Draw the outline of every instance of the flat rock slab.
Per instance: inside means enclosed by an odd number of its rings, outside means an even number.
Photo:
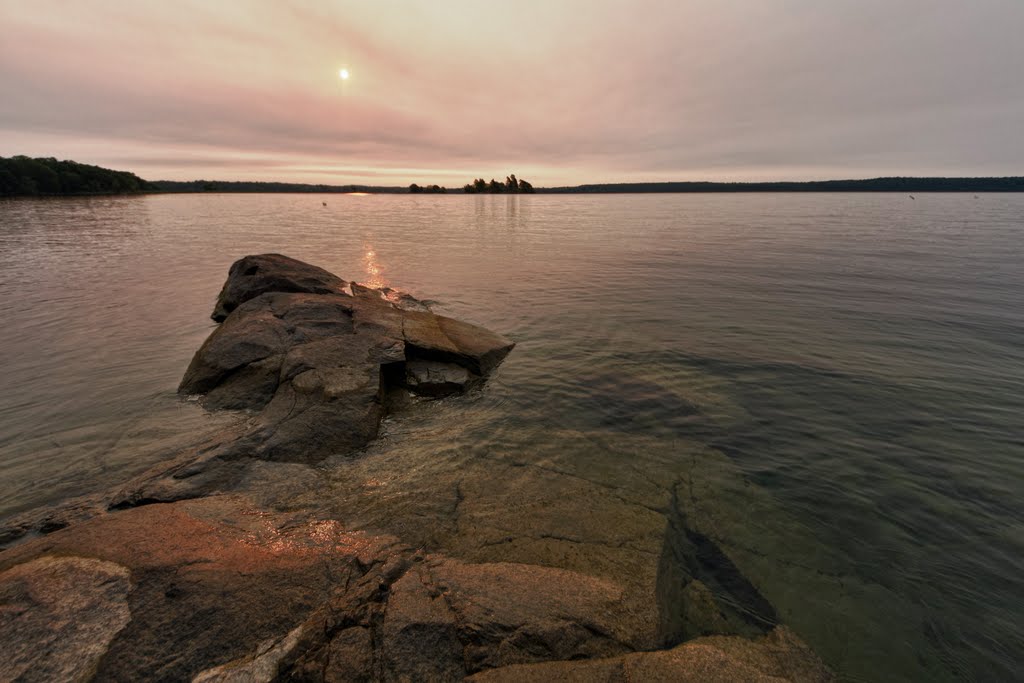
[[[394,539],[347,532],[339,522],[262,511],[240,496],[212,496],[200,500],[148,505],[101,516],[5,551],[0,558],[0,661],[16,675],[0,675],[0,680],[16,680],[18,671],[55,673],[27,680],[100,680],[188,680],[201,671],[260,651],[267,641],[278,642],[370,566],[385,561],[394,546]]]
[[[478,404],[465,406],[448,404],[434,414],[406,418],[408,438],[379,441],[356,460],[325,462],[332,486],[300,497],[307,505],[326,505],[333,515],[359,528],[383,530],[411,544],[431,548],[470,563],[499,563],[512,566],[539,565],[594,577],[617,587],[620,618],[630,631],[618,638],[634,650],[653,650],[707,635],[760,636],[781,620],[760,590],[729,557],[718,537],[711,539],[678,510],[682,494],[690,491],[689,481],[726,477],[733,472],[728,463],[699,443],[680,440],[669,445],[630,434],[547,430],[527,451],[491,447],[487,432],[495,429],[490,406]],[[451,422],[459,419],[460,438],[453,445]],[[596,449],[608,449],[620,457],[593,457]],[[704,494],[712,506],[717,497],[714,489]]]
[[[636,652],[643,640],[644,620],[631,612],[620,584],[573,571],[506,562],[470,563],[414,550],[391,537],[346,530],[340,521],[262,510],[242,496],[211,496],[201,500],[144,506],[105,515],[6,551],[0,558],[0,648],[5,654],[3,680],[170,680],[235,681],[456,680],[491,669],[514,674],[517,665],[534,665],[557,660],[577,667],[576,660],[604,661]],[[745,673],[752,662],[747,639],[713,641],[733,644],[715,670]],[[646,660],[634,666],[669,666]]]
[[[91,678],[113,639],[130,621],[128,595],[131,589],[128,569],[117,564],[91,558],[73,557],[42,557],[0,572],[0,681],[55,681],[86,680]]]
[[[431,313],[420,306],[406,308],[395,305],[382,291],[351,284],[317,267],[277,254],[246,256],[232,265],[212,316],[222,323],[196,353],[178,389],[181,394],[201,395],[207,409],[245,409],[259,412],[251,436],[226,449],[226,457],[248,456],[272,460],[315,462],[327,455],[355,451],[376,437],[391,391],[405,390],[429,397],[461,393],[483,382],[515,345],[511,341],[478,326]]]

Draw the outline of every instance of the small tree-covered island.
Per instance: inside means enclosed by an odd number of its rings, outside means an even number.
[[[472,194],[481,193],[500,194],[505,193],[512,194],[521,193],[526,194],[535,192],[532,184],[525,180],[516,178],[515,173],[506,177],[506,181],[502,183],[492,178],[489,183],[482,178],[475,179],[473,183],[467,184],[463,187],[464,192]]]
[[[515,174],[509,174],[504,182],[500,182],[492,178],[489,183],[481,177],[463,186],[464,193],[471,194],[519,194],[534,193],[535,191],[531,183],[522,179],[517,179]],[[422,186],[414,183],[409,186],[409,192],[413,194],[443,194],[447,192],[447,188],[435,184]]]
[[[421,186],[416,183],[412,183],[409,187],[409,193],[414,194],[443,194],[447,192],[447,188],[437,185]]]

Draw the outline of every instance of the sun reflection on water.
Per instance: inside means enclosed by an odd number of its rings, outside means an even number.
[[[366,286],[379,289],[388,286],[388,282],[383,275],[383,269],[377,259],[377,254],[371,245],[366,245],[364,254],[362,259],[366,277],[362,283]]]

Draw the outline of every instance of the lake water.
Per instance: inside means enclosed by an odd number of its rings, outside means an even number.
[[[194,351],[213,328],[208,316],[231,261],[247,253],[282,252],[370,286],[388,285],[436,303],[435,311],[485,325],[519,343],[480,397],[428,405],[420,416],[389,423],[376,462],[386,462],[386,449],[412,451],[427,467],[469,468],[482,458],[513,452],[537,465],[606,472],[630,496],[627,467],[646,471],[651,452],[666,463],[696,443],[720,456],[733,481],[716,497],[751,535],[744,542],[752,578],[791,625],[849,680],[1011,680],[1019,677],[1024,641],[1024,195],[929,194],[690,194],[686,195],[469,196],[193,195],[0,201],[0,334],[6,389],[0,396],[0,517],[116,485],[172,452],[187,435],[220,419],[176,398],[175,388]],[[389,518],[365,523],[393,524],[403,508],[389,508]]]

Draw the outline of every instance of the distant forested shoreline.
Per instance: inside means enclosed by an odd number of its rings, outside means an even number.
[[[191,181],[147,181],[131,173],[65,160],[15,156],[8,158],[0,157],[0,197],[31,196],[62,196],[161,193],[200,193],[207,192],[240,193],[383,193],[395,194],[446,193],[446,187],[413,185],[404,187],[244,181],[195,180]],[[759,192],[1024,192],[1024,176],[1002,177],[884,177],[871,179],[849,180],[758,182],[668,182],[589,184],[561,187],[537,188],[511,174],[504,183],[493,180],[488,183],[480,178],[462,188],[464,193],[532,193],[555,194],[586,193],[724,193]]]
[[[462,193],[477,194],[523,193],[556,194],[587,193],[725,193],[760,192],[1024,192],[1024,176],[979,178],[913,177],[900,177],[848,180],[757,182],[758,183],[689,181],[681,182],[587,184],[575,186],[536,188],[526,181],[517,179],[512,174],[504,183],[493,180],[487,182],[480,178],[462,188]],[[337,193],[356,192],[381,193],[442,194],[452,192],[444,187],[413,184],[407,187],[393,187],[346,185],[342,186],[260,182],[191,181],[156,181],[151,183],[157,191],[174,192],[307,192]]]
[[[538,193],[712,193],[735,192],[1024,192],[1024,177],[955,178],[947,177],[885,177],[870,179],[846,180],[760,182],[670,182],[591,184],[565,187],[537,188]]]
[[[113,170],[67,160],[59,161],[54,158],[30,158],[23,155],[8,158],[0,157],[0,196],[65,196],[88,195],[128,194],[152,191],[154,186],[130,172]]]
[[[151,182],[156,192],[177,193],[221,192],[234,193],[349,193],[357,192],[376,193],[408,193],[409,189],[405,187],[311,184],[256,181],[211,181],[207,180],[185,181],[169,181],[161,180]]]

